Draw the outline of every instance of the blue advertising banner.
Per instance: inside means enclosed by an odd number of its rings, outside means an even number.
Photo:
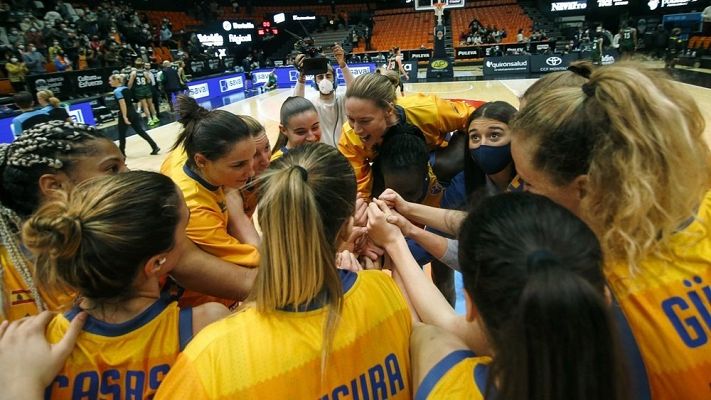
[[[244,73],[231,74],[208,78],[195,80],[188,83],[189,96],[199,101],[198,102],[246,90],[245,89],[245,77]]]
[[[298,79],[299,73],[292,65],[287,67],[278,67],[271,69],[258,69],[252,71],[252,79],[254,87],[263,86],[268,80],[269,75],[273,70],[277,77],[277,84],[279,88],[289,88],[294,86]],[[349,64],[348,67],[354,77],[363,74],[375,72],[376,65],[372,63],[364,64]],[[342,71],[340,67],[334,66],[338,84],[345,84]],[[307,83],[313,83],[314,78],[313,75],[307,75],[306,78]]]
[[[96,124],[90,101],[87,102],[69,104],[67,112],[77,122],[93,126],[97,125]],[[0,143],[10,143],[15,139],[11,129],[11,125],[12,121],[18,114],[10,117],[0,119]]]

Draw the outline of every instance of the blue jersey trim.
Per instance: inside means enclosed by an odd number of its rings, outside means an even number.
[[[206,181],[201,177],[189,168],[187,164],[183,164],[183,170],[187,176],[199,183],[200,185],[204,187],[210,191],[215,191],[219,189],[219,186],[215,186]]]
[[[458,350],[449,354],[437,363],[427,374],[419,387],[415,396],[415,400],[426,400],[436,385],[448,371],[449,371],[458,363],[467,358],[476,357],[475,353],[469,350]]]
[[[611,308],[621,346],[623,354],[627,361],[631,388],[630,393],[632,393],[631,398],[637,400],[648,400],[652,398],[646,368],[640,350],[630,326],[616,298],[613,294]]]
[[[162,297],[154,303],[136,317],[128,321],[117,324],[108,323],[89,316],[83,328],[84,331],[95,334],[107,337],[116,337],[124,335],[134,331],[149,323],[164,311],[172,302],[166,298]],[[78,306],[74,306],[72,309],[65,313],[65,317],[70,321],[82,310]]]
[[[193,308],[185,308],[180,310],[179,315],[179,331],[180,351],[183,351],[192,338],[193,336]]]
[[[317,310],[323,307],[327,300],[324,292],[307,304],[301,305],[297,307],[287,306],[279,309],[283,311],[294,312],[304,312]],[[337,272],[341,281],[343,293],[344,295],[352,288],[356,281],[358,276],[357,273],[339,269]]]
[[[496,392],[492,386],[491,393],[487,393],[487,385],[489,369],[489,366],[484,364],[477,364],[474,369],[473,374],[473,378],[475,383],[478,388],[480,393],[486,398],[495,398]]]
[[[279,149],[282,151],[282,156],[284,156],[288,154],[289,153],[289,149],[285,146],[283,146]]]

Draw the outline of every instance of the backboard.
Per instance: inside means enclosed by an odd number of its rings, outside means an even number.
[[[415,8],[417,11],[434,10],[436,6],[434,6],[437,2],[441,2],[445,4],[445,8],[460,8],[465,6],[465,0],[415,0]]]

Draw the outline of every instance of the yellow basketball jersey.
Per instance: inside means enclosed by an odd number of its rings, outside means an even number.
[[[401,120],[418,127],[424,134],[427,146],[430,151],[447,145],[446,137],[448,133],[455,131],[467,131],[466,123],[470,114],[474,111],[473,107],[466,103],[442,99],[436,96],[419,93],[398,99],[396,104],[404,110],[404,115],[400,115]],[[370,165],[378,154],[372,149],[365,149],[363,143],[347,121],[342,128],[342,134],[338,143],[338,149],[349,161],[354,169],[358,185],[358,194],[370,198],[372,187],[372,171]]]
[[[466,350],[459,350],[451,353],[438,362],[427,374],[418,388],[414,400],[437,399],[452,399],[483,400],[486,392],[487,378],[489,370],[488,364],[492,361],[489,357],[476,357],[472,351]]]
[[[282,157],[286,154],[288,154],[289,150],[286,146],[283,146],[275,151],[271,156],[270,158],[270,162],[276,161],[277,160]]]
[[[38,307],[33,298],[30,289],[20,274],[14,267],[4,246],[0,246],[0,263],[3,271],[2,282],[2,290],[3,302],[7,319],[11,321],[39,313]],[[47,291],[49,290],[38,289],[39,294],[48,310],[53,311],[61,311],[64,307],[68,307],[72,305],[73,294],[58,290]],[[4,319],[0,315],[0,322]]]
[[[665,256],[655,256],[640,262],[637,273],[630,273],[628,264],[620,263],[605,266],[606,278],[619,306],[615,309],[622,325],[623,336],[622,340],[635,376],[635,381],[648,380],[648,387],[634,387],[639,398],[650,397],[654,399],[711,399],[711,191],[705,197],[699,209],[696,219],[672,237],[669,250]]]
[[[203,180],[183,164],[180,168],[177,166],[168,174],[180,189],[184,197],[190,213],[190,217],[186,231],[187,236],[204,251],[231,263],[242,266],[254,268],[259,265],[259,254],[257,248],[249,244],[242,243],[228,233],[229,214],[226,205],[225,195],[222,187],[216,187]],[[186,290],[180,300],[180,306],[195,306],[210,302],[219,302],[229,307],[235,303],[235,299],[223,299],[188,290]]]
[[[314,400],[349,399],[411,399],[409,337],[411,330],[411,317],[404,299],[392,279],[382,271],[366,271],[354,273],[339,270],[344,292],[343,310],[336,329],[333,344],[321,377],[321,356],[324,323],[329,308],[316,305],[305,310],[295,311],[278,310],[268,313],[261,313],[251,306],[206,328],[198,334],[179,359],[158,393],[157,398],[170,399],[183,398],[192,400],[209,399],[310,399]]]
[[[45,392],[45,399],[151,399],[181,351],[192,336],[192,309],[179,309],[177,303],[167,298],[162,298],[132,320],[119,324],[111,324],[89,317],[75,347],[62,369]],[[56,343],[63,337],[68,328],[70,321],[80,312],[77,307],[62,315],[57,315],[50,323],[46,331],[49,342]]]

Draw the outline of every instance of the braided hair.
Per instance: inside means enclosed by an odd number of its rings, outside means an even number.
[[[96,139],[105,139],[105,136],[93,127],[72,122],[58,121],[50,121],[27,130],[11,144],[0,146],[0,241],[7,251],[12,264],[29,288],[38,310],[43,311],[45,307],[33,278],[29,261],[22,251],[19,238],[22,221],[30,215],[38,208],[41,198],[38,185],[39,179],[43,174],[71,170],[79,156],[89,154],[95,149],[86,143]],[[3,287],[3,294],[0,298],[0,315],[6,316],[6,307]],[[0,264],[0,286],[2,285],[4,272],[3,266]]]

